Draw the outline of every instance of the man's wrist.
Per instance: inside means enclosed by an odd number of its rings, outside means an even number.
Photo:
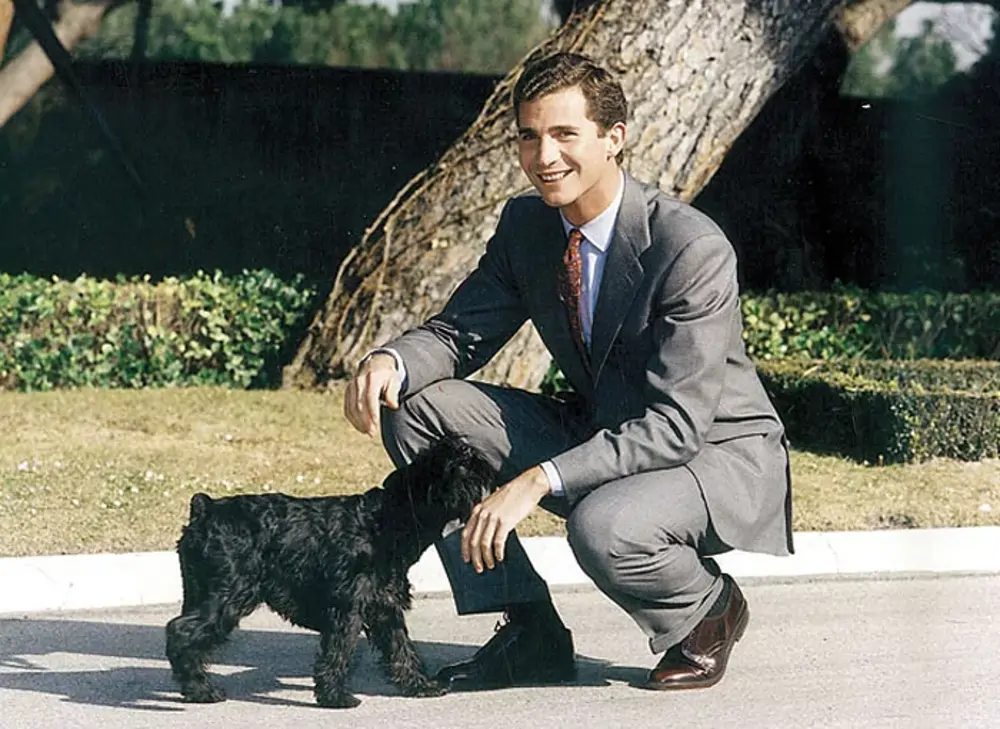
[[[367,363],[377,356],[381,356],[389,359],[392,363],[394,368],[398,371],[400,371],[398,355],[387,349],[378,348],[370,351],[358,362],[357,369],[359,370]]]
[[[546,477],[550,495],[559,496],[563,495],[564,491],[562,480],[558,471],[552,461],[545,461],[539,465]]]
[[[537,503],[545,496],[550,495],[550,488],[548,479],[545,473],[540,467],[537,466],[530,469],[522,475],[519,479],[531,493]]]

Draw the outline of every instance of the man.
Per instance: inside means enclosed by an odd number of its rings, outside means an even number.
[[[652,652],[663,654],[644,685],[652,689],[696,688],[717,684],[750,617],[745,599],[731,576],[722,575],[711,556],[734,548],[783,555],[791,553],[791,493],[783,428],[744,350],[734,250],[718,227],[702,213],[630,178],[620,167],[626,138],[627,101],[614,77],[586,57],[562,52],[526,66],[513,91],[520,165],[537,193],[510,199],[475,271],[458,287],[441,314],[366,356],[345,393],[345,415],[360,432],[381,436],[393,462],[404,463],[446,432],[465,438],[498,466],[505,484],[480,503],[466,525],[438,546],[461,614],[505,610],[508,621],[471,660],[443,668],[438,677],[459,689],[568,681],[575,676],[572,638],[555,611],[547,586],[532,568],[512,530],[537,504],[567,518],[568,541],[584,572],[647,634]],[[463,380],[490,359],[529,317],[575,393],[557,399]]]

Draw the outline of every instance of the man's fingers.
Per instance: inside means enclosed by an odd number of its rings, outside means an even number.
[[[379,354],[363,363],[345,391],[344,413],[348,420],[357,430],[374,438],[379,437],[381,428],[380,421],[382,403],[393,409],[399,408],[399,395],[401,384],[395,362],[385,354]]]
[[[484,556],[481,544],[483,533],[487,526],[486,522],[482,517],[477,521],[477,526],[470,543],[471,557],[471,561],[474,568],[477,573],[482,573],[484,568]]]
[[[366,412],[367,426],[367,434],[373,438],[379,438],[381,429],[380,420],[380,412],[377,400],[374,409]]]
[[[508,532],[503,529],[497,529],[496,532],[493,543],[493,550],[495,554],[497,562],[503,562],[505,555],[505,545]]]
[[[399,405],[399,393],[401,386],[398,378],[394,377],[387,383],[384,392],[384,404],[391,409],[398,409]]]
[[[467,550],[463,548],[463,557],[466,550],[468,553],[468,560],[473,566],[477,574],[482,572],[484,563],[482,546],[483,534],[488,525],[487,520],[482,513],[477,513],[470,522],[471,528],[469,532]],[[463,547],[465,546],[465,541],[463,538]]]
[[[497,521],[496,517],[491,515],[487,521],[486,527],[483,530],[480,542],[479,542],[483,563],[486,568],[492,570],[495,566],[493,547],[494,537],[497,531]]]
[[[462,558],[465,563],[471,562],[471,547],[472,539],[478,520],[478,516],[479,506],[473,508],[473,510],[466,524],[463,528],[461,535],[461,552]]]
[[[367,432],[367,424],[363,422],[359,405],[359,389],[355,380],[352,380],[345,391],[344,404],[344,414],[349,423],[358,431],[363,432]]]

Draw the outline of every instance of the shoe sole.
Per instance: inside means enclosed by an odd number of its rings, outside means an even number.
[[[717,675],[704,681],[696,681],[668,684],[649,682],[638,687],[650,690],[665,691],[671,691],[706,688],[713,687],[721,681],[728,667],[729,654],[727,654],[724,667]],[[743,636],[749,621],[749,609],[745,608],[736,626],[733,645],[730,649],[730,653],[735,645]]]
[[[575,684],[579,676],[575,664],[570,671],[565,671],[546,673],[526,680],[511,682],[489,682],[456,681],[449,684],[449,691],[454,693],[498,690],[510,688],[525,688],[568,685]]]

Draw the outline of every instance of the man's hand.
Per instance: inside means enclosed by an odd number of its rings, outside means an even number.
[[[360,432],[375,438],[380,436],[380,403],[392,409],[398,408],[400,381],[395,359],[391,354],[377,353],[364,360],[358,371],[346,388],[344,402],[344,413],[348,421]]]
[[[461,548],[463,561],[472,563],[477,573],[482,573],[484,568],[493,569],[496,562],[503,562],[506,538],[550,490],[549,480],[540,465],[526,471],[491,494],[474,508],[461,536]]]

